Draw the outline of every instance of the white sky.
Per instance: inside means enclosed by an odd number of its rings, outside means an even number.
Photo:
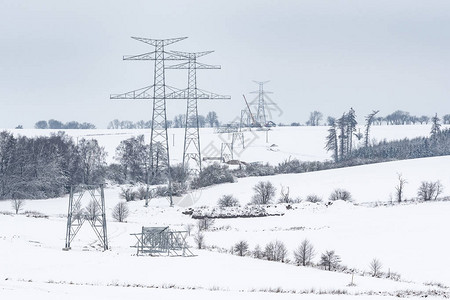
[[[244,106],[243,92],[250,101],[255,96],[248,93],[258,88],[251,80],[271,81],[265,88],[275,93],[270,96],[283,111],[283,115],[274,117],[275,122],[305,122],[312,110],[322,111],[325,117],[329,115],[337,116],[353,107],[360,118],[378,108],[382,116],[400,108],[417,115],[450,114],[449,94],[450,64],[450,1],[416,0],[312,0],[308,1],[228,0],[100,1],[22,0],[2,0],[0,6],[0,128],[10,128],[21,124],[31,128],[36,121],[54,118],[66,122],[72,120],[91,122],[103,129],[111,119],[146,120],[151,118],[151,100],[109,100],[109,94],[122,93],[153,84],[153,62],[122,61],[122,55],[140,54],[153,50],[149,45],[132,40],[131,36],[154,38],[190,37],[166,49],[185,51],[217,51],[198,61],[222,65],[222,70],[198,70],[198,88],[232,96],[232,101],[202,102],[198,105],[201,114],[216,110],[221,120],[228,121],[239,115]],[[186,70],[168,70],[166,84],[185,89],[187,74]],[[172,100],[168,105],[168,119],[185,111],[185,100]]]

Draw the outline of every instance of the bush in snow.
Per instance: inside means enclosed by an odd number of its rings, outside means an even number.
[[[290,197],[289,187],[285,188],[284,186],[281,186],[281,190],[280,192],[281,194],[279,200],[278,198],[278,203],[285,203],[287,204],[298,203],[301,201],[298,197],[294,199]]]
[[[333,191],[329,197],[329,200],[333,201],[340,200],[346,201],[350,201],[352,200],[351,193],[348,191],[344,189],[340,189],[338,188]]]
[[[308,202],[315,203],[322,202],[322,198],[321,198],[318,196],[314,194],[311,194],[307,196],[305,200]]]
[[[121,188],[121,191],[119,195],[123,200],[124,198],[127,202],[130,201],[134,201],[136,197],[136,192],[131,189],[133,188],[130,187],[128,188]]]
[[[432,182],[427,182],[423,181],[419,187],[417,195],[419,199],[423,201],[436,200],[439,195],[443,192],[443,187],[440,181]]]
[[[254,162],[246,165],[244,171],[240,171],[241,175],[239,176],[239,172],[238,171],[238,176],[240,177],[261,176],[267,176],[274,175],[275,173],[275,168],[267,163],[265,164],[258,162]]]
[[[284,262],[285,259],[287,255],[287,249],[283,242],[277,240],[277,241],[267,244],[264,251],[264,256],[267,260],[274,261],[279,261]]]
[[[124,222],[127,217],[128,217],[129,213],[129,211],[128,206],[126,202],[120,202],[113,208],[113,212],[112,215],[113,219],[119,222]]]
[[[232,174],[228,168],[228,166],[223,166],[217,163],[215,163],[206,167],[201,171],[199,175],[192,180],[191,186],[193,189],[197,189],[203,187],[209,186],[215,184],[230,182],[235,182]]]
[[[271,203],[275,195],[276,189],[273,184],[269,181],[264,182],[260,180],[253,188],[253,189],[255,193],[252,198],[252,204],[262,205],[269,204]]]
[[[334,250],[329,250],[331,251],[326,250],[321,256],[320,265],[324,266],[326,270],[336,269],[339,265],[341,261],[340,256],[336,254]]]
[[[223,207],[230,207],[239,206],[239,202],[233,195],[229,194],[230,195],[223,195],[218,201],[218,206]]]
[[[240,256],[245,256],[248,252],[249,246],[247,242],[243,240],[241,241],[240,241],[234,245],[233,249],[236,254]]]
[[[140,199],[138,200],[144,200],[146,198],[147,194],[147,188],[143,186],[139,186],[136,192],[136,196]]]
[[[194,240],[198,249],[203,249],[205,246],[205,239],[204,234],[200,231],[198,231],[194,237]]]

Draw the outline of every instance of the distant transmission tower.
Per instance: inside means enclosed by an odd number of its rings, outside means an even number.
[[[166,95],[166,88],[172,93],[180,90],[170,87],[165,84],[165,61],[170,60],[187,60],[184,56],[165,51],[165,46],[172,44],[185,39],[186,37],[167,39],[153,39],[133,37],[132,38],[150,45],[154,46],[155,50],[151,52],[133,56],[124,56],[123,60],[154,60],[154,84],[150,86],[122,94],[111,95],[110,99],[153,99],[153,105],[150,149],[150,158],[151,178],[147,178],[147,182],[151,184],[157,178],[161,175],[166,175],[168,180],[168,192],[171,206],[173,205],[172,196],[172,181],[170,173],[170,164],[167,127],[166,106],[166,99],[181,99],[179,98],[171,98]]]
[[[197,171],[201,171],[201,159],[200,142],[197,99],[230,99],[230,96],[224,96],[205,91],[197,88],[197,80],[196,73],[197,69],[220,69],[220,66],[209,65],[197,62],[197,58],[211,53],[214,51],[209,51],[193,53],[172,51],[174,55],[185,57],[187,62],[171,66],[167,66],[166,69],[188,69],[188,87],[187,89],[168,95],[174,98],[183,98],[187,99],[187,106],[185,128],[185,133],[183,157],[183,167],[187,167],[191,159],[196,161]]]
[[[268,81],[263,82],[253,81],[259,85],[259,90],[250,93],[258,93],[257,100],[258,104],[257,105],[256,122],[262,126],[263,126],[267,123],[265,109],[266,103],[265,105],[265,100],[266,94],[271,93],[271,92],[264,91],[264,87],[263,89],[264,84],[270,82]]]

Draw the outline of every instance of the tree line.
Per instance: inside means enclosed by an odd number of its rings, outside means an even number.
[[[101,183],[105,174],[106,166],[105,158],[106,154],[103,148],[99,146],[96,140],[80,139],[76,145],[72,139],[63,132],[59,132],[48,137],[35,137],[31,138],[22,136],[16,137],[4,130],[0,135],[0,199],[34,199],[56,197],[64,195],[68,191],[67,187],[71,185]]]
[[[120,120],[116,119],[109,122],[107,128],[110,129],[150,129],[152,125],[152,120],[146,121],[142,120],[135,122],[130,121],[126,120]],[[217,113],[214,111],[209,111],[206,116],[202,115],[198,115],[198,125],[200,128],[209,127],[218,127],[220,124]],[[167,128],[184,128],[186,124],[186,114],[180,114],[175,116],[173,120],[167,120]]]
[[[419,124],[424,125],[428,124],[432,121],[432,117],[424,115],[418,116],[412,115],[408,112],[400,110],[397,110],[392,113],[385,116],[379,116],[374,117],[372,121],[372,125],[412,125]],[[323,125],[332,126],[332,124],[336,122],[336,118],[329,115],[323,123],[321,123],[324,117],[323,113],[315,110],[311,112],[308,119],[305,123],[306,126],[318,126]],[[443,124],[450,124],[450,114],[445,114],[442,118]],[[289,125],[294,126],[302,126],[302,123],[298,122],[293,122]],[[279,126],[284,126],[285,124],[280,123]]]
[[[96,129],[95,125],[86,122],[80,123],[76,121],[72,121],[65,123],[62,122],[57,120],[51,119],[47,121],[41,120],[35,123],[34,127],[36,128],[34,129]]]

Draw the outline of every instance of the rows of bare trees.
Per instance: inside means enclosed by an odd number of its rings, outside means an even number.
[[[61,132],[47,137],[14,137],[11,133],[4,131],[0,133],[0,199],[26,199],[57,197],[67,192],[67,187],[71,185],[103,183],[106,165],[105,158],[106,154],[103,148],[99,146],[96,140],[80,139],[76,145],[71,138]]]
[[[114,119],[108,123],[107,128],[110,129],[147,129],[151,128],[152,124],[151,120],[147,121],[142,120],[135,122],[127,120],[122,120]],[[219,120],[218,115],[215,111],[210,111],[205,115],[198,115],[198,126],[202,128],[205,127],[218,127],[220,124]],[[175,116],[173,120],[167,120],[167,128],[181,128],[185,127],[186,123],[186,114],[180,114]]]

